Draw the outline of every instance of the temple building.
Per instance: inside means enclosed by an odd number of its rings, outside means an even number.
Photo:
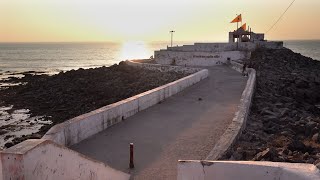
[[[238,60],[247,59],[251,57],[251,52],[258,48],[263,48],[278,49],[283,47],[283,41],[268,41],[264,39],[264,33],[256,33],[251,31],[251,28],[248,30],[242,26],[236,30],[229,32],[229,42],[225,43],[195,43],[192,45],[188,45],[169,47],[154,52],[154,57],[156,62],[160,64],[174,65],[193,66],[209,66],[222,64],[226,63],[231,60]]]

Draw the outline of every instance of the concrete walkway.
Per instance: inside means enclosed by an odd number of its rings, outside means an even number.
[[[73,149],[88,156],[103,162],[114,168],[131,174],[134,179],[176,179],[177,169],[177,161],[180,159],[204,159],[208,154],[230,123],[239,104],[241,95],[244,89],[247,79],[237,72],[225,66],[215,66],[209,68],[209,77],[166,100],[162,103],[145,110],[102,132],[71,147]],[[133,142],[135,147],[134,156],[135,168],[132,170],[128,169],[129,161],[129,143]]]

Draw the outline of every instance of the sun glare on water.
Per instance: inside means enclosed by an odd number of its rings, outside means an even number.
[[[121,47],[119,58],[122,60],[141,59],[149,58],[152,54],[153,56],[153,51],[149,48],[148,47],[145,42],[141,41],[129,41],[124,43],[123,42],[122,49]]]

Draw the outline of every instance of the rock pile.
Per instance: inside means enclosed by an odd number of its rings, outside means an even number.
[[[249,116],[246,129],[230,153],[223,159],[240,160],[269,161],[304,163],[312,163],[316,164],[320,162],[320,70],[320,62],[293,52],[286,48],[278,50],[260,49],[252,53],[252,56],[248,63],[257,70],[257,84],[250,115]]]
[[[69,119],[107,105],[127,98],[179,79],[187,75],[182,73],[153,71],[127,65],[122,62],[118,65],[114,65],[110,67],[103,67],[85,70],[83,69],[69,71],[51,76],[47,75],[34,75],[26,73],[22,79],[12,78],[1,82],[10,83],[23,83],[19,85],[0,90],[0,107],[13,105],[12,111],[19,109],[29,109],[33,116],[45,116],[54,123],[42,128],[39,133],[33,135],[17,138],[11,143],[5,146],[7,147],[11,146],[29,138],[37,138],[46,133],[48,129],[54,125]],[[4,129],[8,126],[1,126],[0,129]]]

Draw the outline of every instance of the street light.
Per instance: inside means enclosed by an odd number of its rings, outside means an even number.
[[[172,30],[168,32],[172,33],[171,34],[171,48],[173,45],[173,33],[176,32]]]

